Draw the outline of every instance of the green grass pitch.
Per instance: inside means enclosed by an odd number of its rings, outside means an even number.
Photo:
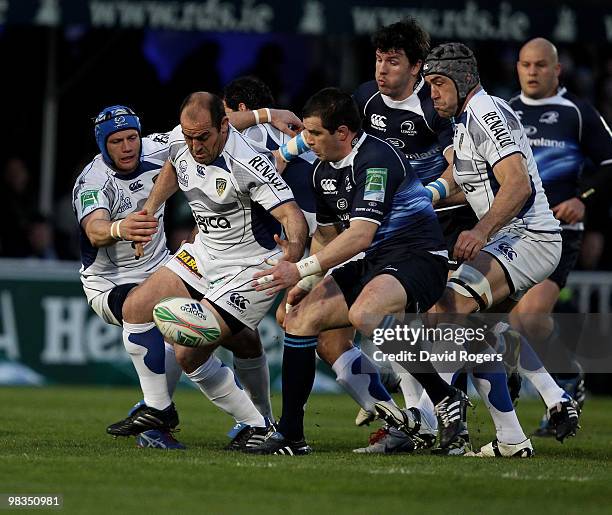
[[[356,456],[350,450],[366,443],[369,430],[353,426],[356,405],[346,396],[314,395],[308,405],[306,427],[308,440],[316,452],[306,457],[249,456],[220,450],[228,441],[225,435],[232,422],[194,390],[180,390],[175,397],[182,421],[179,439],[189,447],[185,452],[135,448],[134,439],[113,439],[105,434],[106,425],[122,417],[140,394],[134,389],[74,388],[4,388],[0,389],[0,494],[62,494],[65,502],[61,512],[84,514],[124,514],[147,513],[174,514],[329,514],[432,513],[473,514],[512,513],[521,514],[612,513],[612,399],[588,399],[582,422],[582,433],[563,444],[547,439],[533,439],[537,456],[530,460],[485,460],[461,457],[445,458],[428,455]],[[480,446],[492,439],[492,424],[481,402],[468,414],[472,439]],[[526,430],[534,429],[543,409],[539,402],[532,400],[519,403],[519,416]],[[275,407],[279,411],[279,395],[275,395]]]

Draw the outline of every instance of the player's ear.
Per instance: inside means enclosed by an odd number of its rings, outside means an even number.
[[[220,133],[225,134],[228,132],[229,123],[229,119],[227,115],[222,118],[220,129]]]
[[[341,141],[346,141],[349,137],[349,130],[347,126],[345,125],[341,125],[336,129],[335,133],[338,135],[338,139]]]
[[[238,111],[242,112],[247,111],[249,110],[246,105],[245,103],[241,102],[238,105]]]

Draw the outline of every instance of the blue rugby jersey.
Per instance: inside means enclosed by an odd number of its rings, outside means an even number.
[[[425,185],[439,177],[448,165],[442,152],[452,146],[453,130],[451,122],[439,116],[433,106],[430,94],[430,87],[421,77],[412,94],[402,101],[396,101],[380,93],[375,80],[360,85],[353,95],[358,105],[363,121],[363,127],[366,132],[390,143],[406,156],[417,176]]]
[[[597,111],[588,103],[567,92],[566,87],[561,87],[555,96],[542,99],[531,99],[522,94],[513,97],[509,103],[519,117],[525,129],[549,203],[553,207],[566,200],[577,196],[579,192],[579,184],[580,176],[587,158],[598,166],[612,163],[612,133]]]
[[[366,250],[366,254],[383,248],[416,249],[438,253],[445,255],[446,247],[438,221],[424,187],[418,179],[406,158],[387,142],[362,132],[354,139],[352,151],[343,159],[337,162],[317,161],[313,178],[317,201],[317,223],[321,226],[339,224],[348,229],[352,220],[366,220],[379,225],[370,247]]]

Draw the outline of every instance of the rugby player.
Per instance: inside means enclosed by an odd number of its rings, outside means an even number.
[[[561,70],[556,47],[543,37],[529,40],[521,49],[517,64],[517,72],[522,92],[508,101],[525,127],[545,192],[556,218],[561,221],[562,250],[560,262],[550,276],[530,289],[520,300],[516,309],[517,316],[511,318],[513,324],[532,341],[555,342],[556,352],[568,352],[558,343],[559,335],[555,329],[553,319],[544,315],[551,313],[570,272],[575,265],[579,255],[584,227],[585,204],[604,191],[612,177],[612,135],[607,124],[591,104],[579,99],[558,83]],[[584,382],[579,363],[567,355],[567,368],[553,376],[559,385],[569,392],[582,409],[585,397]],[[555,428],[550,424],[547,412],[535,434],[539,436],[555,435]],[[599,168],[595,173],[587,177],[581,175],[587,159]]]
[[[197,308],[220,334],[215,344],[227,343],[231,337],[246,328],[254,330],[273,300],[249,286],[252,271],[266,267],[265,260],[272,257],[296,261],[302,256],[306,234],[306,225],[303,215],[295,203],[290,189],[277,173],[266,149],[256,147],[229,124],[221,99],[207,92],[196,92],[186,98],[180,110],[180,124],[171,133],[169,139],[169,156],[144,207],[152,213],[180,188],[185,193],[198,227],[198,233],[193,243],[184,243],[174,256],[130,295],[123,306],[123,315],[126,322],[142,328],[153,326],[152,309],[162,299],[168,297],[192,297]],[[226,410],[245,423],[244,431],[235,436],[246,445],[253,435],[264,433],[267,424],[263,417],[243,398],[228,395],[233,376],[212,354],[216,345],[194,348],[176,344],[175,351],[177,360],[190,379],[208,396],[202,385],[212,376],[218,377],[217,402],[224,402]],[[288,240],[279,240],[281,223]],[[138,421],[127,418],[124,424],[129,427]]]
[[[476,60],[471,50],[461,43],[449,43],[438,46],[431,51],[424,65],[424,75],[430,86],[434,106],[440,115],[455,120],[453,173],[446,172],[435,183],[437,199],[446,197],[462,188],[479,221],[471,230],[460,233],[453,254],[463,263],[451,275],[443,295],[436,305],[436,311],[443,313],[469,313],[494,307],[503,310],[503,301],[516,299],[521,293],[548,277],[558,264],[561,253],[560,225],[550,210],[523,126],[507,103],[486,93],[480,83]],[[533,447],[521,428],[511,401],[502,364],[493,362],[486,370],[473,370],[472,380],[493,418],[498,437],[472,455],[487,457],[505,456],[528,457],[533,456]],[[564,433],[563,437],[574,435],[578,424],[577,404],[557,386],[555,407],[551,410],[551,418]]]
[[[352,326],[368,336],[380,325],[388,323],[387,314],[428,310],[443,291],[447,273],[447,254],[440,228],[425,190],[416,177],[405,157],[384,141],[363,132],[357,107],[351,96],[333,88],[325,88],[310,98],[304,109],[305,140],[319,158],[313,179],[317,197],[317,229],[314,234],[309,257],[294,264],[285,261],[254,275],[256,288],[274,293],[308,278],[318,284],[306,295],[308,289],[297,286],[290,291],[287,300],[293,307],[286,315],[283,366],[283,413],[276,431],[270,433],[263,444],[248,451],[260,454],[308,454],[311,450],[304,438],[304,408],[314,381],[316,337],[325,330]],[[425,373],[429,396],[440,405],[463,401],[463,394],[443,381],[432,369],[433,373]],[[369,373],[369,379],[358,386],[383,401],[377,404],[396,407],[376,374]],[[418,432],[422,421],[418,410],[402,412],[411,431]],[[360,372],[369,366],[358,356],[351,356],[352,368]],[[354,261],[344,262],[363,251],[366,257]],[[321,279],[322,273],[342,263],[325,278]]]
[[[128,428],[123,422],[109,426],[107,431],[114,436],[126,436],[139,433],[138,445],[173,448],[179,445],[167,431],[178,425],[178,417],[171,405],[171,399],[182,371],[176,361],[173,346],[169,344],[161,344],[162,337],[154,326],[144,333],[123,322],[122,306],[131,290],[159,268],[170,257],[164,231],[158,227],[163,224],[164,203],[150,217],[143,206],[168,155],[170,134],[164,133],[141,137],[140,120],[132,110],[125,106],[111,106],[103,110],[95,120],[95,135],[100,154],[86,166],[78,178],[73,193],[74,209],[80,223],[82,264],[81,278],[88,301],[94,310],[105,322],[123,327],[123,341],[137,371],[145,399],[130,413],[130,417],[144,415],[143,409],[156,410],[168,415],[166,422],[144,416],[137,424],[131,423]],[[202,383],[213,403],[217,403],[214,393],[218,379],[212,375]],[[147,242],[147,254],[136,261],[133,255],[133,242]],[[240,337],[241,342],[248,341],[251,353],[260,344],[255,337],[245,331]],[[235,384],[230,395],[239,397],[243,395]]]

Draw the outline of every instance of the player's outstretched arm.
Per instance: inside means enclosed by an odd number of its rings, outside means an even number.
[[[270,123],[283,132],[291,136],[294,136],[303,129],[303,125],[301,121],[293,112],[282,109],[270,109],[267,108],[254,111],[236,111],[228,114],[229,120],[234,127],[240,131],[257,124],[262,123]]]
[[[368,248],[374,238],[378,225],[373,222],[362,220],[353,220],[349,228],[340,234],[319,251],[293,264],[285,262],[280,262],[268,270],[256,273],[254,279],[259,280],[252,284],[258,291],[267,290],[270,295],[296,284],[302,278],[320,273],[344,262]]]
[[[156,233],[158,228],[158,220],[153,216],[147,215],[145,210],[129,214],[126,218],[115,221],[111,221],[107,210],[103,209],[97,209],[88,215],[82,220],[81,224],[91,244],[97,248],[110,246],[121,240],[125,240],[143,243],[151,241],[152,235]]]
[[[516,216],[529,198],[532,192],[529,175],[524,157],[519,153],[514,153],[501,160],[494,166],[493,171],[500,187],[487,214],[480,220],[472,230],[462,232],[459,236],[454,251],[455,259],[468,260],[474,259],[478,253],[487,242],[491,236],[508,223]]]

